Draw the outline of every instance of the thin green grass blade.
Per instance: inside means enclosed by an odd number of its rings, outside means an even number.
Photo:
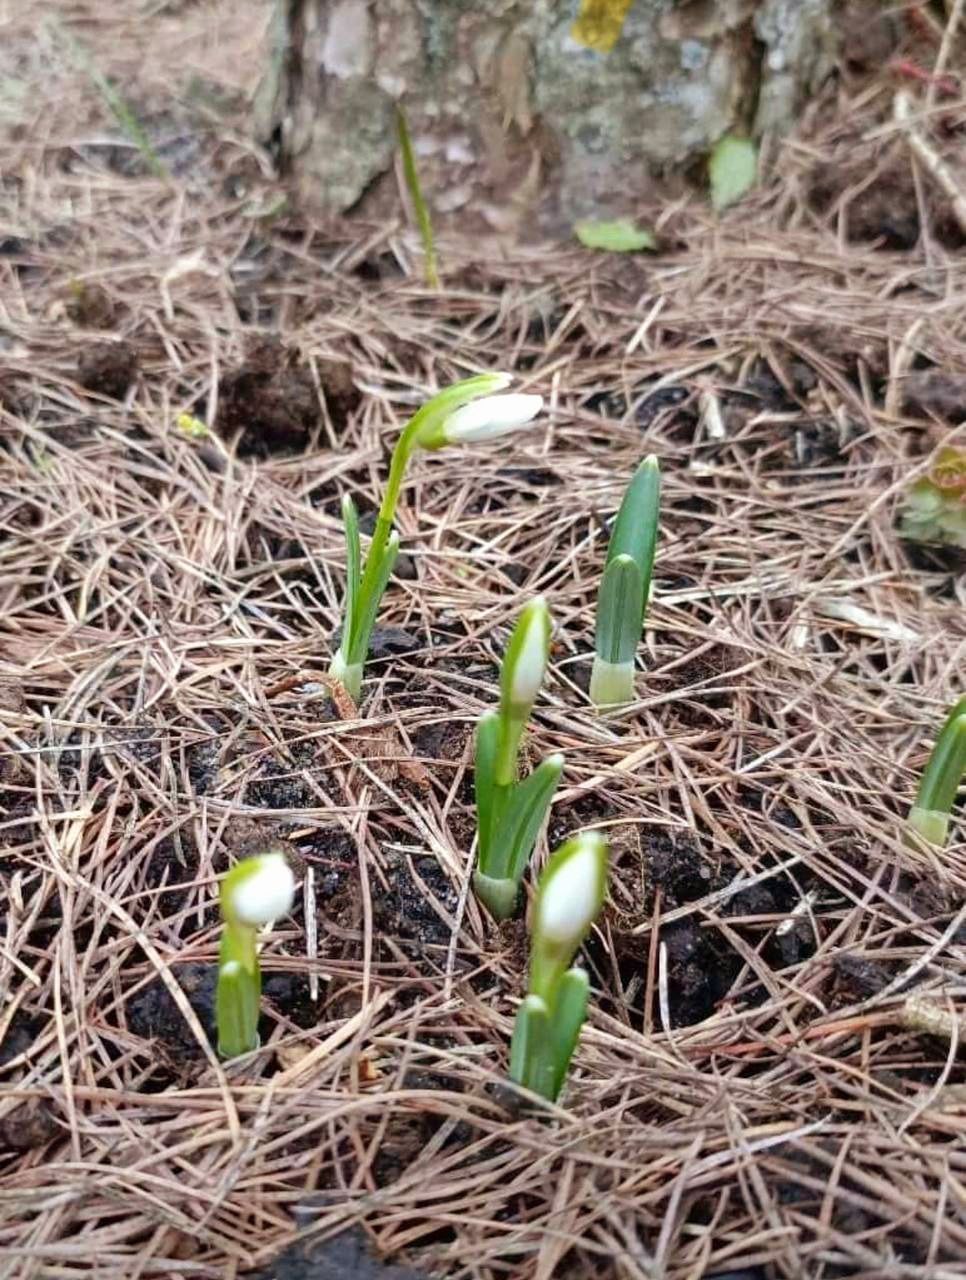
[[[513,788],[507,807],[493,835],[494,844],[504,845],[510,852],[506,871],[507,876],[517,882],[522,879],[533,852],[535,844],[553,798],[564,764],[563,755],[554,755],[543,761],[527,779]]]
[[[959,714],[949,716],[943,726],[923,773],[916,799],[916,807],[922,810],[947,813],[951,810],[966,771],[966,711]],[[962,700],[957,706],[962,705],[966,700]]]
[[[589,995],[589,982],[586,972],[578,968],[572,968],[565,973],[560,981],[553,1010],[550,1029],[552,1074],[550,1099],[555,1101],[562,1087],[586,1017]]]
[[[348,660],[352,663],[364,663],[368,654],[369,643],[380,603],[398,556],[399,546],[398,535],[393,531],[377,563],[371,569],[368,560],[359,591],[359,601],[357,609],[358,626],[351,639],[351,650],[348,654]]]
[[[613,665],[633,663],[641,635],[644,605],[644,589],[640,567],[629,554],[621,554],[609,561],[605,568],[598,597],[595,640],[596,653],[603,661]]]
[[[405,181],[412,204],[423,247],[425,276],[428,287],[435,289],[439,287],[435,243],[431,218],[421,187],[415,157],[405,116],[401,109],[397,109],[397,128]]]
[[[477,814],[478,838],[478,866],[482,874],[493,877],[495,873],[491,859],[494,818],[495,766],[499,748],[500,719],[495,710],[484,714],[480,719],[477,726],[474,771],[474,785]]]
[[[102,97],[124,133],[138,150],[147,166],[156,177],[169,180],[171,175],[153,147],[146,132],[132,110],[97,66],[89,53],[60,23],[53,23],[57,36],[64,43],[75,63],[86,74]]]
[[[361,579],[361,551],[358,515],[356,507],[350,495],[345,494],[342,501],[342,514],[346,545],[347,567],[347,577],[344,622],[345,651],[349,652],[357,609]]]

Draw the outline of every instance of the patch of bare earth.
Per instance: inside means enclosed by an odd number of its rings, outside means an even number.
[[[958,1044],[901,1022],[909,993],[955,1011],[966,984],[966,845],[960,820],[941,859],[906,849],[899,828],[941,711],[963,685],[966,587],[956,558],[905,547],[893,521],[903,488],[935,445],[963,435],[947,408],[966,371],[966,290],[962,251],[891,120],[892,80],[845,82],[775,157],[777,178],[715,226],[698,196],[666,216],[662,254],[625,260],[543,247],[486,258],[444,243],[442,291],[422,288],[415,242],[404,224],[333,230],[292,214],[263,217],[277,196],[266,158],[205,107],[164,104],[202,73],[209,97],[247,91],[264,7],[160,5],[105,14],[53,5],[125,88],[175,175],[168,184],[146,174],[51,29],[7,15],[3,56],[38,94],[3,101],[21,120],[5,147],[0,287],[0,1259],[5,1277],[136,1277],[415,1275],[506,1280],[714,1276],[922,1278],[957,1275],[966,1251],[966,1083]],[[473,820],[468,744],[477,716],[494,702],[496,661],[522,602],[545,592],[557,623],[551,678],[534,717],[532,751],[567,753],[549,836],[599,825],[613,840],[611,899],[584,953],[596,994],[561,1106],[534,1116],[502,1089],[514,1011],[526,978],[523,925],[495,928],[468,894]],[[403,546],[359,711],[331,701],[325,675],[344,581],[339,495],[373,511],[398,429],[429,391],[483,367],[508,369],[549,401],[545,424],[507,445],[416,459],[398,513]],[[270,840],[287,842],[307,868],[299,907],[266,941],[262,1049],[241,1063],[219,1064],[209,1045],[218,926],[214,880],[232,858]],[[656,452],[666,478],[662,533],[636,705],[608,719],[592,714],[585,692],[605,531],[635,463]],[[854,189],[861,156],[864,181],[901,170],[887,217]],[[944,96],[937,130],[963,148],[964,102]],[[931,370],[945,394],[903,396],[905,378]],[[201,440],[178,428],[185,410],[211,425]]]

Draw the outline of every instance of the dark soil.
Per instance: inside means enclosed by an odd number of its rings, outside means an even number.
[[[254,1280],[428,1280],[425,1274],[405,1266],[377,1259],[370,1251],[368,1238],[360,1228],[353,1228],[327,1241],[294,1244],[284,1251],[266,1268],[257,1274]]]
[[[398,938],[418,942],[421,948],[448,948],[452,930],[443,913],[454,919],[459,896],[455,887],[435,857],[425,855],[409,856],[391,853],[387,875],[389,892],[375,896],[374,907],[375,923],[378,929]]]
[[[311,369],[299,361],[298,355],[275,337],[260,339],[251,349],[242,365],[223,377],[220,385],[216,429],[227,439],[236,441],[241,456],[268,457],[277,453],[303,450],[317,438],[322,426],[322,408]],[[351,366],[347,362],[324,360],[315,362],[333,429],[338,433],[362,397],[353,382]]]
[[[138,371],[138,357],[136,347],[125,341],[105,341],[92,343],[83,347],[78,356],[78,381],[85,389],[116,400],[122,400],[134,382]]]
[[[0,1151],[6,1150],[20,1152],[33,1151],[43,1147],[62,1132],[61,1127],[49,1104],[39,1099],[22,1104],[0,1119]]]

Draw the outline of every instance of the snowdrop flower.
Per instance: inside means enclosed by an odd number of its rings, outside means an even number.
[[[257,928],[263,926],[288,913],[293,905],[296,884],[294,873],[282,853],[270,853],[243,861],[236,870],[245,872],[232,882],[232,875],[226,878],[225,908],[226,918],[230,912],[234,923]]]
[[[456,410],[441,426],[444,444],[470,444],[491,440],[510,433],[531,423],[543,407],[543,396],[530,394],[509,394],[484,397],[473,401]]]
[[[597,832],[586,832],[575,838],[566,857],[549,869],[539,895],[534,931],[555,946],[570,947],[572,955],[590,927],[602,905],[606,858],[606,847],[603,838]]]

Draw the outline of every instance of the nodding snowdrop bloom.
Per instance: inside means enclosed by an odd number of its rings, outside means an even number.
[[[536,417],[543,405],[543,396],[528,394],[509,394],[484,397],[470,403],[455,411],[443,424],[441,430],[444,444],[452,445],[477,443],[495,439],[529,425]]]
[[[242,863],[225,879],[223,897],[225,915],[237,924],[256,928],[268,924],[289,912],[293,904],[296,886],[295,875],[283,853],[274,852],[249,859]]]
[[[540,395],[502,395],[512,379],[505,373],[487,373],[465,379],[441,391],[420,408],[401,433],[393,452],[387,484],[366,557],[363,563],[358,516],[349,494],[343,500],[343,519],[347,550],[347,582],[342,639],[330,667],[330,675],[341,682],[353,700],[360,697],[364,665],[381,598],[386,588],[398,553],[398,538],[392,526],[408,460],[418,449],[437,450],[450,445],[473,443],[499,437],[533,421],[543,404]]]
[[[260,1009],[261,977],[258,959],[257,930],[291,911],[296,889],[296,877],[283,852],[272,851],[239,862],[221,881],[220,903],[224,926],[220,947],[215,1009],[219,1055],[231,1058],[256,1050],[259,1044],[258,1023]]]

